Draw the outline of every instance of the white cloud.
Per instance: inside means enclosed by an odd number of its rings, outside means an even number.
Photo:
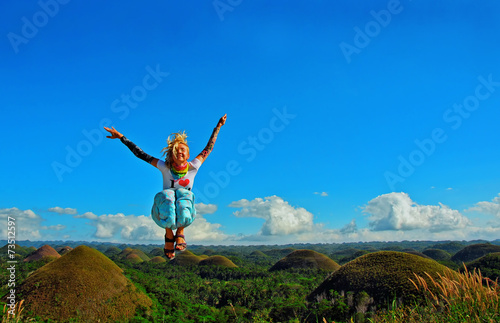
[[[31,210],[21,210],[17,208],[13,207],[14,208],[8,208],[0,209],[0,220],[3,225],[0,225],[0,235],[5,239],[9,238],[8,233],[8,221],[11,220],[14,224],[15,229],[9,232],[15,232],[15,240],[28,240],[39,239],[41,236],[39,231],[41,228],[41,223],[45,220]]]
[[[493,198],[491,202],[486,201],[478,202],[475,206],[468,209],[465,211],[476,211],[482,213],[494,215],[498,217],[500,217],[500,192],[497,197]]]
[[[92,220],[88,223],[96,228],[96,230],[93,236],[99,239],[114,239],[118,234],[120,239],[138,241],[146,241],[161,240],[163,239],[164,231],[156,225],[152,219],[143,215],[138,216],[132,215],[124,215],[123,213],[111,214],[106,214],[98,216],[91,212],[87,212],[83,214],[74,216],[74,218],[82,218]]]
[[[313,227],[313,215],[304,208],[291,206],[288,202],[277,196],[263,198],[257,198],[252,201],[244,199],[230,203],[229,207],[240,208],[242,209],[233,213],[236,217],[253,217],[265,219],[264,223],[259,234],[268,236],[281,235],[285,235],[311,231]]]
[[[340,233],[344,234],[348,234],[357,232],[358,230],[357,226],[356,221],[354,218],[350,223],[346,225],[341,229],[340,228]]]
[[[322,197],[324,197],[328,196],[328,193],[326,192],[314,192],[314,194],[319,195]]]
[[[458,211],[454,210],[443,204],[435,205],[420,205],[412,201],[407,193],[394,193],[385,194],[377,197],[368,202],[368,205],[364,207],[364,212],[369,214],[370,227],[373,231],[396,230],[408,230],[425,229],[431,232],[436,232],[464,228],[471,224],[470,220]]]
[[[222,225],[217,223],[211,223],[206,220],[203,216],[197,214],[196,218],[190,226],[186,228],[185,232],[186,234],[186,239],[189,241],[206,243],[204,242],[220,242],[233,239],[235,237],[225,234],[221,229]]]
[[[116,239],[128,241],[152,241],[163,241],[165,230],[156,225],[151,217],[142,215],[138,216],[132,215],[125,215],[121,213],[115,214],[106,214],[98,216],[91,212],[87,212],[83,214],[74,216],[74,218],[82,218],[92,220],[88,223],[95,227],[97,231],[92,235],[96,238],[106,240],[111,240]],[[207,241],[214,242],[220,242],[231,238],[220,230],[221,226],[220,224],[208,222],[202,215],[216,212],[217,206],[212,204],[196,204],[197,214],[196,218],[191,225],[186,228],[185,234],[187,242],[203,242]]]
[[[50,208],[49,207],[48,211],[51,212],[57,213],[63,215],[61,214],[66,214],[73,215],[77,214],[77,210],[73,208],[65,208],[57,207],[58,206]]]
[[[196,211],[198,215],[212,214],[216,212],[218,208],[217,205],[213,204],[210,204],[199,203],[195,204]]]
[[[40,227],[40,230],[46,230],[61,231],[65,229],[67,227],[64,225],[59,224],[55,225],[49,226],[44,226]]]
[[[91,212],[87,212],[85,213],[84,213],[80,215],[75,215],[74,218],[83,218],[93,220],[95,220],[99,217]]]

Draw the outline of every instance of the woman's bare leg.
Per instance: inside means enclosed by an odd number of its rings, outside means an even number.
[[[174,250],[174,244],[173,239],[174,241],[175,237],[172,229],[166,228],[166,238],[170,240],[172,240],[172,242],[165,242],[165,244],[164,249],[169,250]],[[165,255],[170,259],[174,257],[175,256],[175,252],[166,252]]]
[[[175,236],[176,241],[176,245],[175,249],[180,251],[184,251],[186,248],[186,241],[184,237],[184,227],[179,227],[176,233],[176,238]]]

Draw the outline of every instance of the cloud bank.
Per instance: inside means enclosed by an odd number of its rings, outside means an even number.
[[[81,218],[90,220],[89,225],[96,227],[92,237],[102,240],[108,240],[119,239],[117,240],[148,242],[163,241],[165,230],[156,225],[150,216],[145,216],[125,215],[121,213],[111,214],[97,215],[91,212],[87,212],[80,215],[75,215],[74,218]],[[214,213],[217,209],[217,205],[200,203],[196,204],[197,214],[195,221],[190,226],[186,228],[186,233],[188,242],[206,241],[219,242],[226,240],[231,236],[224,234],[221,230],[221,225],[216,223],[209,223],[202,215]]]
[[[253,217],[265,219],[265,221],[259,233],[261,235],[267,236],[286,235],[295,234],[301,232],[310,232],[313,228],[313,214],[303,208],[291,206],[288,202],[277,196],[271,196],[263,199],[257,198],[251,201],[244,199],[230,203],[229,207],[238,208],[242,209],[233,213],[237,217]]]
[[[421,229],[425,229],[431,232],[437,232],[464,228],[471,224],[470,220],[458,211],[454,210],[443,204],[435,205],[420,205],[411,200],[407,193],[389,193],[377,197],[368,202],[368,205],[364,207],[363,211],[369,215],[369,226],[374,231],[397,230],[403,230],[407,231]]]
[[[492,215],[496,216],[500,218],[500,194],[499,192],[498,196],[492,199],[492,202],[485,201],[479,202],[474,206],[466,210],[467,211],[474,211],[478,212]]]
[[[58,206],[50,208],[49,207],[48,211],[51,212],[57,213],[62,215],[65,214],[71,215],[75,215],[77,214],[77,210],[73,208],[65,208],[57,207]]]

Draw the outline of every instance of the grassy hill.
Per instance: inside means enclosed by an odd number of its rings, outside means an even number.
[[[9,248],[9,244],[7,244],[0,248],[0,259],[5,260],[19,260],[17,261],[23,260],[26,256],[32,252],[31,250],[29,251],[25,248],[17,244],[12,245],[15,246]],[[9,256],[9,251],[7,250],[11,250],[11,255],[14,255],[15,259],[10,259]]]
[[[378,305],[390,303],[395,298],[410,302],[416,298],[417,292],[415,288],[409,279],[414,279],[414,273],[424,275],[424,271],[437,278],[437,273],[443,273],[447,268],[433,260],[427,259],[407,253],[391,251],[381,251],[362,256],[344,265],[332,274],[315,290],[308,296],[308,300],[312,301],[316,301],[320,299],[330,299],[332,296],[329,291],[334,290],[338,292],[352,292],[355,296],[359,295],[363,292],[367,293],[369,297],[373,298],[373,303]]]
[[[474,260],[484,256],[488,254],[493,253],[500,252],[500,246],[495,245],[487,243],[482,243],[480,244],[476,244],[470,245],[457,252],[451,259],[453,262],[461,264],[462,262],[466,263]]]
[[[187,250],[183,252],[177,252],[175,257],[170,263],[174,265],[186,266],[191,265],[197,265],[204,259],[199,256],[195,255],[194,253],[189,250]]]
[[[271,271],[293,269],[305,268],[320,269],[328,271],[335,271],[341,267],[334,261],[325,255],[311,250],[305,250],[296,250],[292,252],[288,255],[280,260],[268,270]]]
[[[72,250],[74,249],[68,246],[64,246],[66,247],[58,248],[57,252],[61,255],[61,256],[71,251]]]
[[[108,258],[98,251],[86,246],[79,246],[67,254],[37,270],[26,279],[18,289],[19,299],[25,299],[25,314],[33,313],[44,320],[65,321],[73,320],[80,322],[108,322],[123,321],[134,316],[138,307],[147,308],[152,306],[152,300],[141,292],[122,274],[122,270]]]
[[[138,249],[133,249],[129,247],[128,247],[124,249],[116,256],[118,259],[129,261],[133,263],[138,263],[144,261],[149,261],[150,259],[142,250]]]
[[[451,260],[451,255],[450,253],[446,251],[441,249],[437,249],[431,248],[432,249],[427,249],[422,252],[424,254],[433,259],[437,261],[446,261]]]
[[[199,264],[201,266],[219,266],[231,268],[235,268],[239,267],[237,266],[229,259],[227,257],[221,256],[215,255],[217,256],[211,256],[207,258],[200,261]]]
[[[473,271],[475,269],[479,269],[484,277],[487,277],[493,280],[500,279],[500,252],[495,252],[497,253],[492,253],[475,260],[471,262],[466,264],[466,266],[469,271]],[[463,271],[463,268],[460,270]]]
[[[160,256],[156,256],[156,257],[151,258],[150,262],[153,263],[162,263],[166,262],[166,259]]]
[[[53,260],[61,257],[61,256],[55,249],[48,245],[45,245],[39,248],[24,259],[24,262],[28,262],[44,260]]]
[[[112,247],[107,248],[104,253],[107,257],[110,257],[115,256],[121,253],[122,251],[121,249],[115,246],[110,246]]]

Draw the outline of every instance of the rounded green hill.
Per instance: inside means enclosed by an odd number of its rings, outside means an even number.
[[[238,266],[234,264],[231,260],[226,257],[215,255],[217,256],[212,256],[202,260],[199,263],[200,266],[218,266],[232,268],[237,268]]]
[[[162,257],[160,256],[157,256],[152,258],[151,258],[150,262],[153,263],[163,263],[167,261]]]
[[[444,250],[439,249],[435,249],[431,248],[432,249],[427,249],[422,252],[424,254],[433,259],[437,261],[447,261],[451,259],[451,254]]]
[[[80,246],[60,258],[42,267],[29,276],[19,287],[17,291],[20,299],[24,299],[25,312],[33,312],[43,320],[91,322],[108,322],[125,321],[134,316],[137,308],[148,308],[152,306],[152,300],[141,292],[122,274],[122,270],[113,262],[97,250],[84,246]]]
[[[138,249],[133,249],[129,247],[127,247],[121,252],[117,255],[118,259],[122,259],[133,262],[131,263],[135,263],[145,261],[149,261],[150,259],[142,250]],[[139,260],[136,258],[138,258],[142,261],[137,261]]]
[[[137,264],[138,263],[144,262],[144,260],[139,257],[140,256],[134,253],[129,253],[124,259],[133,264]]]
[[[430,274],[432,277],[437,278],[437,273],[442,273],[449,269],[433,260],[402,252],[390,251],[381,251],[368,254],[360,257],[344,265],[332,274],[315,290],[308,297],[308,301],[315,301],[324,298],[331,299],[330,290],[334,290],[340,293],[344,292],[346,293],[351,292],[356,295],[362,292],[366,292],[369,296],[373,298],[376,304],[386,304],[396,298],[405,301],[411,302],[418,296],[418,292],[410,280],[415,278],[414,273],[421,276],[425,276],[425,272]]]
[[[325,255],[312,250],[300,249],[302,250],[296,250],[291,253],[279,261],[268,270],[271,271],[306,268],[316,269],[320,269],[328,271],[334,271],[340,268],[340,265]]]
[[[251,253],[250,252],[250,257],[259,258],[267,258],[268,256],[266,254],[259,250],[256,250]]]
[[[115,246],[112,246],[108,248],[104,253],[106,256],[111,257],[117,255],[122,252],[122,250]]]
[[[467,264],[466,268],[470,271],[476,270],[480,270],[482,275],[489,278],[494,281],[500,278],[500,252],[495,252],[497,253],[492,253],[475,260]],[[461,271],[465,270],[462,267]]]
[[[200,257],[188,250],[187,250],[183,252],[178,252],[175,257],[171,262],[171,264],[176,265],[185,266],[194,265],[198,265],[203,258]]]
[[[160,256],[161,258],[164,254],[163,248],[157,247],[158,248],[153,248],[149,253],[150,256],[153,257]]]
[[[488,254],[493,253],[500,252],[500,246],[487,243],[483,243],[479,244],[476,244],[468,246],[457,252],[457,253],[450,259],[456,263],[469,262],[482,257]]]

